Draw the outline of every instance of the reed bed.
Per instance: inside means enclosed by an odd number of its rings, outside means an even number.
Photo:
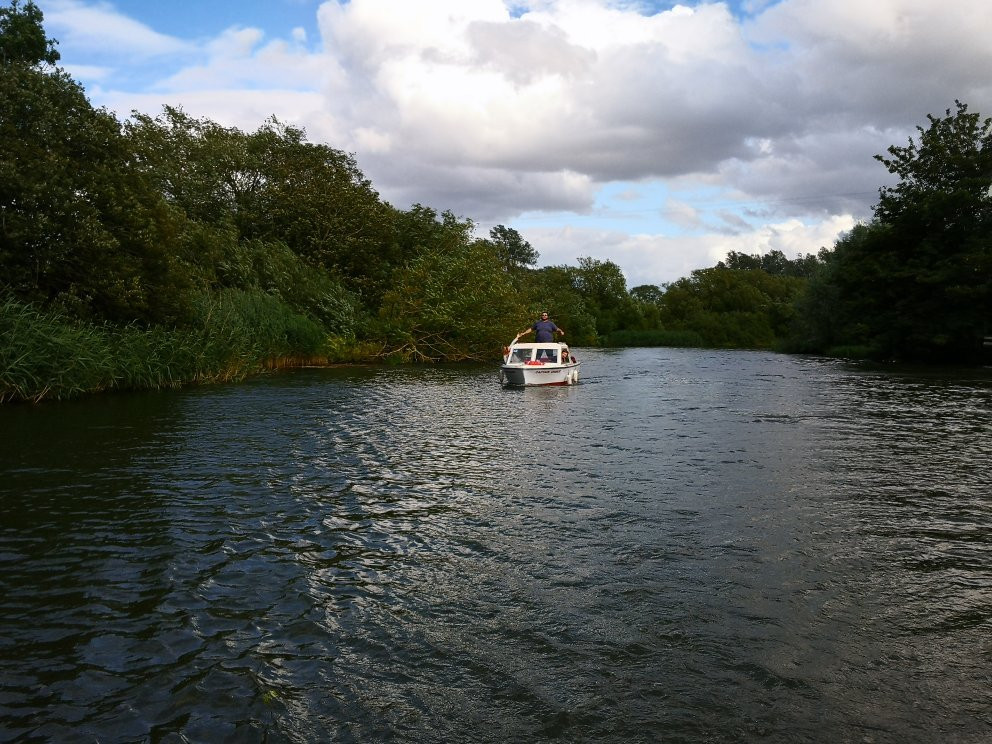
[[[112,390],[159,389],[187,384],[236,380],[265,369],[325,360],[334,346],[321,324],[292,310],[277,298],[258,291],[226,290],[197,297],[195,319],[189,326],[178,328],[101,325],[80,323],[57,311],[43,311],[9,298],[0,300],[0,402],[62,400],[96,392]]]

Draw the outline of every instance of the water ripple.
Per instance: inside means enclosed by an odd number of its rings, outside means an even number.
[[[992,629],[991,438],[992,382],[986,374],[855,369],[832,361],[745,352],[630,350],[583,352],[584,382],[572,388],[502,390],[491,367],[306,370],[229,386],[0,411],[0,431],[18,433],[5,447],[0,502],[0,739],[14,741],[684,741],[979,741],[992,735],[987,699],[988,631]]]

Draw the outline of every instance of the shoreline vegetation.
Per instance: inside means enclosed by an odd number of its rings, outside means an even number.
[[[307,140],[305,131],[269,118],[255,132],[244,132],[167,107],[156,117],[136,112],[123,121],[89,103],[81,86],[59,67],[56,42],[45,36],[42,13],[32,2],[11,1],[0,14],[0,403],[66,399],[103,391],[149,389],[236,380],[273,368],[306,364],[494,361],[507,339],[547,308],[575,346],[682,346],[754,349],[943,364],[977,364],[988,360],[982,340],[992,334],[992,124],[959,102],[903,146],[876,157],[900,183],[880,189],[873,218],[814,255],[731,253],[718,264],[666,285],[629,287],[616,263],[580,256],[576,264],[536,268],[540,253],[514,229],[500,225],[478,238],[472,220],[417,204],[403,211],[382,200],[351,155]]]

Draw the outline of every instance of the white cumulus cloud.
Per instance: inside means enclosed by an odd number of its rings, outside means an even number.
[[[733,250],[754,253],[772,247],[810,253],[870,213],[879,187],[891,178],[872,156],[908,139],[929,113],[940,114],[958,98],[984,114],[992,114],[992,7],[987,0],[956,0],[951,6],[926,0],[752,0],[741,5],[690,1],[656,12],[622,0],[325,0],[316,11],[317,38],[295,29],[281,39],[249,24],[224,29],[211,39],[181,39],[158,31],[128,16],[128,4],[85,0],[41,0],[47,23],[54,24],[65,64],[87,72],[95,102],[127,114],[133,107],[155,114],[164,102],[250,131],[271,115],[305,128],[311,138],[353,153],[382,196],[402,208],[417,202],[492,225],[538,214],[575,215],[560,228],[521,229],[543,256],[619,256],[630,278],[670,280]],[[666,215],[668,228],[593,224],[600,193],[631,194],[643,183],[668,183],[676,193],[643,214]],[[704,202],[691,195],[706,190]]]

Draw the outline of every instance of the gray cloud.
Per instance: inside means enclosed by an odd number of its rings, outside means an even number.
[[[987,115],[992,114],[992,9],[987,0],[956,0],[952,8],[925,0],[750,0],[745,16],[734,16],[724,3],[702,3],[645,16],[613,0],[519,2],[442,0],[420,5],[403,0],[327,0],[317,10],[321,39],[317,47],[268,39],[247,30],[196,43],[158,34],[101,1],[44,0],[45,20],[56,19],[65,63],[92,75],[94,100],[126,115],[132,107],[155,114],[164,103],[183,105],[192,114],[253,130],[270,114],[306,128],[310,137],[352,153],[384,198],[402,208],[418,202],[487,224],[515,224],[526,230],[527,214],[571,212],[578,222],[611,212],[597,194],[606,184],[629,184],[616,193],[666,186],[670,234],[632,237],[637,231],[541,229],[541,255],[625,255],[631,276],[648,265],[663,273],[732,249],[753,252],[763,246],[816,250],[829,232],[869,216],[879,187],[892,179],[872,156],[908,139],[929,113],[940,114],[959,99]],[[113,86],[118,81],[148,81],[140,90]],[[788,224],[788,228],[763,232],[755,223]],[[135,52],[132,42],[145,46],[154,58]],[[652,216],[666,209],[661,196]]]
[[[524,210],[562,208],[563,200],[550,173],[582,173],[596,183],[698,174],[717,179],[755,199],[768,200],[767,211],[779,214],[827,215],[847,211],[864,216],[887,175],[871,157],[893,143],[903,143],[926,113],[943,111],[957,96],[988,109],[992,94],[984,72],[992,61],[986,35],[992,25],[985,0],[970,2],[972,20],[933,24],[948,14],[916,0],[879,0],[873,4],[835,2],[828,13],[807,0],[784,0],[741,22],[707,5],[668,30],[691,35],[694,47],[653,27],[651,18],[629,19],[630,40],[596,43],[568,28],[553,3],[536,21],[527,16],[467,24],[460,32],[472,53],[447,63],[482,86],[503,80],[506,94],[481,103],[490,126],[498,127],[503,110],[531,105],[530,117],[505,117],[502,139],[471,131],[478,118],[451,110],[444,120],[419,121],[415,110],[390,97],[398,119],[397,146],[387,158],[366,161],[385,190],[407,193],[408,160],[430,159],[434,177],[423,183],[422,199],[472,193],[485,201],[486,181],[475,166],[485,169],[491,189],[485,206],[504,209],[507,219]],[[546,83],[547,97],[527,94]],[[436,167],[447,159],[452,167],[442,175]],[[517,180],[518,191],[506,194],[507,182]]]
[[[474,51],[476,63],[484,68],[497,71],[516,84],[527,84],[544,75],[558,75],[568,78],[578,79],[584,76],[595,63],[595,53],[569,42],[563,32],[559,28],[545,26],[528,20],[513,22],[473,22],[467,25],[466,36]]]

